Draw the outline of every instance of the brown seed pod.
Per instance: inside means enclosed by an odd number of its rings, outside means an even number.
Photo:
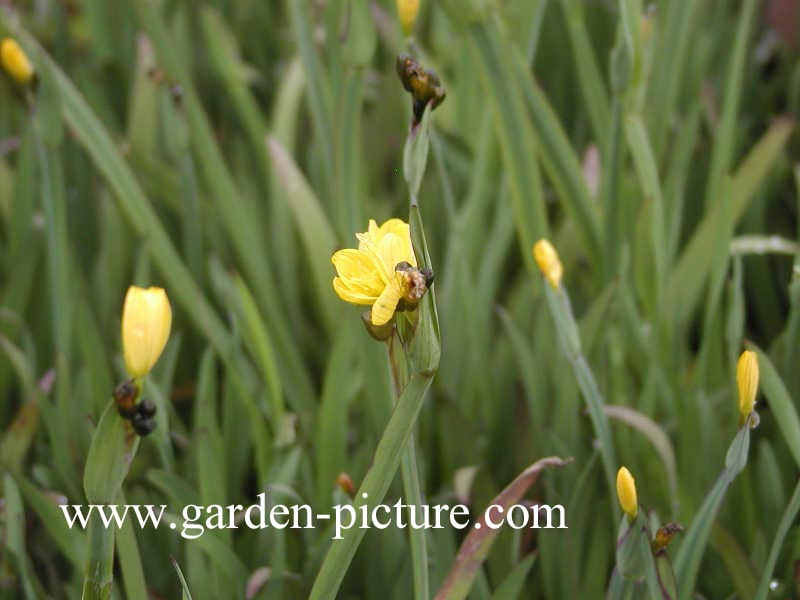
[[[412,104],[414,116],[414,123],[419,123],[426,107],[430,102],[433,111],[446,99],[446,92],[438,75],[433,70],[422,68],[409,54],[399,54],[396,60],[396,71],[405,90],[412,94]]]
[[[342,472],[337,476],[336,483],[337,485],[345,494],[351,498],[355,498],[356,490],[355,485],[352,479],[348,473]]]
[[[675,534],[683,531],[684,529],[682,525],[676,522],[671,522],[659,528],[656,533],[655,537],[651,543],[653,552],[657,553],[663,551],[670,543]]]
[[[119,384],[114,390],[112,395],[117,405],[118,412],[123,418],[130,419],[136,414],[136,402],[139,391],[132,379]]]

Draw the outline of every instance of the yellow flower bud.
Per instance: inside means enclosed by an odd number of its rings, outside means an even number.
[[[406,35],[410,35],[413,30],[414,25],[419,12],[420,4],[419,0],[397,0],[397,7],[398,17],[401,24]]]
[[[172,315],[170,304],[166,294],[162,288],[152,287],[146,289],[135,286],[130,286],[125,297],[122,318],[122,338],[124,357],[127,371],[131,377],[138,378],[148,374],[160,356],[166,344],[170,331]]]
[[[0,43],[0,63],[5,71],[19,84],[25,86],[30,84],[34,77],[35,73],[33,67],[25,53],[16,41],[10,38],[4,38]]]
[[[563,268],[555,249],[549,241],[545,239],[540,239],[533,247],[533,255],[539,268],[550,284],[555,289],[559,288],[563,272]]]
[[[636,516],[638,512],[638,506],[637,493],[634,479],[630,472],[626,467],[623,466],[618,470],[616,483],[618,499],[623,512],[628,515],[629,519],[633,520]]]
[[[740,356],[737,363],[736,376],[739,399],[739,408],[743,423],[753,410],[757,393],[759,377],[759,370],[756,352],[745,350]]]

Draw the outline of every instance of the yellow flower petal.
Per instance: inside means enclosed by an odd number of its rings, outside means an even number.
[[[160,356],[166,344],[170,332],[172,316],[171,308],[165,291],[161,288],[153,287],[146,289],[132,285],[128,290],[124,302],[122,318],[122,336],[123,350],[126,368],[130,376],[136,378],[146,375],[152,368]]]
[[[371,316],[372,325],[379,326],[384,325],[390,321],[393,316],[400,299],[405,294],[399,278],[395,278],[384,289],[379,298],[376,299],[372,307]]]
[[[371,304],[380,294],[384,290],[385,285],[373,261],[367,254],[354,249],[346,249],[336,252],[332,257],[332,261],[337,271],[338,277],[333,280],[333,287],[339,297],[348,302],[359,304]]]
[[[374,262],[367,254],[354,249],[345,249],[337,252],[333,255],[332,260],[338,275],[344,279],[351,281],[358,281],[359,285],[372,288],[378,296],[383,287],[383,281],[378,273]]]
[[[410,35],[412,31],[419,11],[420,5],[419,0],[396,0],[397,8],[398,18],[406,35]]]
[[[382,248],[386,248],[389,243],[386,239],[392,239],[391,245],[394,249],[392,255],[383,258],[386,266],[390,266],[389,273],[391,273],[398,262],[407,262],[413,266],[417,266],[416,258],[414,254],[411,241],[409,225],[400,219],[392,218],[378,226],[374,220],[370,220],[367,232],[355,234],[360,241],[359,250],[368,251],[370,242],[380,256],[383,252]],[[400,240],[399,246],[396,240]]]
[[[332,261],[337,271],[337,277],[333,279],[334,290],[341,299],[354,304],[372,304],[371,320],[374,325],[384,325],[391,320],[400,300],[407,292],[409,284],[406,274],[396,272],[396,266],[400,263],[407,263],[413,266],[417,265],[410,236],[410,228],[408,224],[399,219],[390,219],[379,226],[375,220],[369,220],[367,231],[356,234],[359,244],[358,249],[347,249],[336,252],[332,257]]]
[[[377,299],[380,294],[374,295],[367,293],[363,290],[349,285],[346,281],[339,277],[333,278],[333,288],[337,295],[343,300],[350,303],[360,305],[372,305]]]
[[[409,224],[397,218],[393,218],[384,222],[377,230],[379,237],[382,237],[391,233],[400,237],[401,238],[410,240],[410,228]]]

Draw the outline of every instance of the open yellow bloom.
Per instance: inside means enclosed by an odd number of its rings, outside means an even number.
[[[142,288],[132,285],[128,290],[124,302],[122,318],[122,336],[123,350],[126,368],[130,376],[136,378],[144,376],[150,371],[162,353],[170,333],[172,314],[169,301],[164,290],[158,287]]]
[[[754,408],[758,387],[759,377],[759,370],[756,352],[745,350],[740,356],[737,363],[736,376],[739,399],[739,408],[743,421],[745,421]]]
[[[398,17],[401,24],[406,35],[410,35],[413,29],[420,7],[420,0],[396,0]]]
[[[539,268],[552,287],[556,290],[559,286],[563,273],[563,268],[557,253],[555,249],[549,241],[545,239],[541,239],[533,245],[533,255]]]
[[[628,515],[629,519],[633,520],[636,516],[638,512],[638,504],[637,493],[634,479],[630,472],[626,467],[622,466],[618,471],[617,476],[616,483],[618,499],[623,512]]]
[[[368,231],[355,234],[360,243],[358,249],[346,249],[337,251],[332,257],[332,261],[337,271],[337,276],[333,280],[333,287],[338,296],[344,301],[359,305],[372,305],[371,316],[372,324],[378,326],[388,323],[392,318],[401,299],[409,293],[410,278],[408,273],[402,270],[396,270],[397,264],[406,263],[412,267],[418,266],[411,242],[409,225],[399,219],[390,219],[379,227],[373,219],[369,221]]]
[[[5,71],[18,83],[24,86],[30,84],[34,77],[35,72],[31,63],[22,49],[14,39],[8,38],[4,38],[0,43],[0,63]]]

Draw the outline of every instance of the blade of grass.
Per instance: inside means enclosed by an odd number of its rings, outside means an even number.
[[[257,227],[259,221],[253,214],[253,209],[239,193],[215,139],[212,128],[190,78],[190,72],[180,61],[170,42],[170,38],[154,1],[148,0],[136,4],[143,25],[152,40],[161,65],[173,81],[180,83],[183,95],[183,104],[190,128],[193,147],[209,188],[215,199],[214,205],[242,264],[249,283],[265,313],[270,330],[274,332],[279,355],[296,377],[298,386],[308,381],[306,370],[281,311],[281,305],[273,284],[272,268],[267,260],[268,253],[264,245],[264,239]]]
[[[191,594],[189,590],[188,584],[176,560],[172,557],[170,557],[173,566],[177,574],[181,588],[181,596],[182,600],[192,600]]]
[[[706,496],[704,501],[688,528],[675,557],[674,569],[679,585],[679,599],[688,600],[692,597],[696,579],[714,522],[730,485],[736,477],[746,466],[750,440],[750,427],[746,425],[740,428],[728,450],[724,469],[711,490]]]
[[[651,205],[650,214],[652,218],[650,225],[650,233],[652,237],[653,255],[655,259],[654,272],[654,303],[652,307],[655,312],[659,310],[658,304],[662,297],[661,290],[664,284],[666,265],[666,229],[663,200],[656,162],[643,120],[639,114],[628,114],[625,119],[625,132],[641,187],[646,199]]]
[[[40,596],[41,587],[37,582],[28,562],[29,558],[25,542],[25,521],[24,508],[18,488],[11,474],[5,473],[3,479],[3,496],[5,508],[4,546],[13,554],[17,572],[20,578],[24,595],[29,600],[34,600]]]
[[[775,121],[747,155],[731,178],[730,197],[721,199],[710,206],[708,211],[693,233],[678,261],[669,276],[665,291],[666,295],[664,306],[674,307],[675,315],[674,322],[684,323],[698,303],[709,272],[712,267],[714,254],[713,249],[716,239],[715,232],[723,211],[729,211],[734,223],[738,223],[758,188],[780,156],[794,128],[794,122],[787,117]]]
[[[353,505],[357,512],[363,506],[373,507],[382,501],[399,467],[403,449],[406,445],[421,408],[426,392],[432,381],[432,376],[416,372],[411,377],[398,402],[379,442],[371,465],[356,495]],[[336,540],[331,544],[313,585],[310,595],[310,600],[334,599],[356,551],[366,532],[363,528],[343,530],[341,539]]]
[[[539,85],[535,83],[521,56],[511,48],[511,76],[518,81],[528,105],[532,124],[536,137],[537,152],[549,177],[555,186],[565,210],[576,222],[589,256],[596,264],[602,263],[600,226],[595,203],[590,196],[578,157],[548,99]]]
[[[777,530],[766,562],[763,569],[761,578],[759,582],[754,600],[766,600],[770,590],[770,586],[777,561],[787,535],[800,509],[800,482],[798,482],[794,492],[786,507]]]
[[[325,318],[329,332],[335,330],[338,319],[337,315],[341,306],[330,301],[332,295],[331,288],[332,271],[329,258],[337,246],[335,234],[317,197],[293,159],[275,137],[267,136],[266,143],[275,173],[284,190],[292,212],[297,230],[303,241],[316,285],[316,295],[319,311]]]
[[[330,184],[333,180],[334,174],[334,154],[332,146],[333,134],[331,127],[331,107],[333,106],[331,84],[316,51],[313,34],[313,23],[308,13],[307,3],[293,0],[287,0],[287,8],[291,24],[299,49],[305,73],[308,90],[307,96],[314,125],[314,130],[322,147],[324,171],[326,175],[326,182]],[[336,36],[336,31],[330,31],[329,36]],[[326,185],[326,189],[331,189],[330,185]]]
[[[668,4],[663,18],[664,26],[659,37],[658,47],[649,90],[648,130],[651,134],[651,140],[658,156],[664,146],[664,137],[674,123],[673,115],[681,89],[682,83],[686,81],[686,68],[691,36],[695,30],[697,3],[692,0],[677,0]]]
[[[521,255],[532,273],[535,269],[530,251],[535,241],[547,235],[548,228],[546,214],[544,209],[541,177],[535,160],[536,152],[532,129],[519,90],[504,58],[510,50],[506,45],[501,43],[495,31],[489,24],[478,22],[469,27],[470,40],[479,68],[479,75],[484,91],[488,97],[498,125],[498,136],[505,165],[508,169],[508,177],[513,209],[515,214]]]
[[[237,294],[239,314],[243,324],[243,335],[248,344],[260,370],[262,378],[267,387],[270,410],[270,416],[272,421],[273,435],[277,438],[283,426],[286,410],[284,404],[284,394],[279,375],[279,369],[275,357],[275,351],[266,325],[261,318],[254,299],[244,280],[238,276],[234,276],[233,281]]]
[[[574,62],[578,76],[578,81],[594,135],[594,139],[599,142],[607,139],[611,120],[611,110],[609,106],[608,93],[596,60],[596,53],[586,27],[584,9],[584,3],[580,0],[560,0],[569,35]]]
[[[116,194],[122,208],[135,230],[148,238],[148,245],[154,260],[170,283],[170,295],[177,299],[223,355],[228,354],[230,342],[226,330],[191,277],[170,240],[159,219],[107,132],[94,115],[88,105],[65,75],[26,32],[18,28],[12,28],[16,36],[22,40],[26,47],[34,49],[46,66],[49,74],[58,86],[62,101],[63,116],[80,143],[87,151]],[[0,21],[10,28],[10,23],[4,13],[0,12]]]
[[[598,439],[611,504],[617,512],[619,510],[616,499],[616,469],[618,468],[612,436],[608,420],[604,411],[604,401],[595,378],[587,361],[582,352],[578,328],[573,315],[566,290],[562,287],[554,289],[546,281],[543,286],[549,310],[555,324],[562,351],[572,367],[575,378],[587,407],[594,431]]]
[[[677,473],[675,455],[673,446],[668,436],[659,424],[640,412],[625,406],[606,405],[603,409],[608,416],[632,427],[646,437],[658,454],[663,464],[666,474],[671,497],[672,505],[677,508],[678,502]]]
[[[130,519],[125,519],[122,526],[117,533],[115,542],[120,569],[122,576],[123,587],[127,598],[148,598],[148,593],[142,563],[133,523]],[[119,497],[120,504],[126,504],[125,496],[121,493]]]
[[[737,132],[739,108],[743,89],[744,69],[747,56],[747,45],[753,25],[757,4],[756,0],[744,0],[741,11],[731,52],[723,98],[723,107],[718,129],[715,133],[705,197],[705,207],[716,205],[723,190],[723,178],[730,170],[737,145],[735,136]]]
[[[777,371],[766,353],[757,348],[758,362],[762,389],[769,403],[769,408],[776,424],[782,435],[797,466],[800,467],[800,418],[786,387]]]

